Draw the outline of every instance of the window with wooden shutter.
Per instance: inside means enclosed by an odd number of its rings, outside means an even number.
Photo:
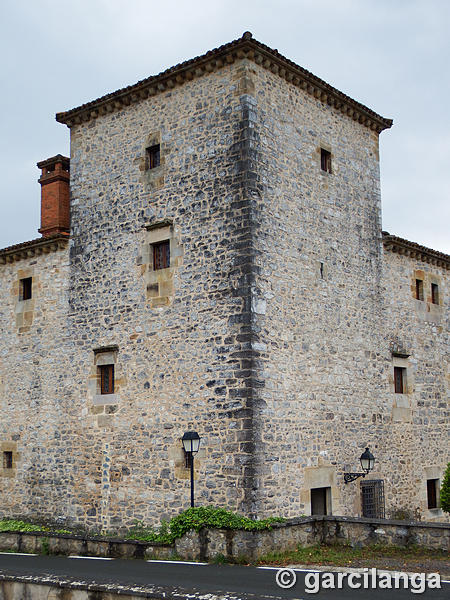
[[[165,241],[156,243],[152,245],[153,253],[153,269],[156,270],[168,268],[170,267],[170,244],[169,239]]]
[[[6,469],[12,469],[13,467],[13,455],[12,451],[4,451],[3,454],[3,468]]]
[[[439,304],[439,292],[438,285],[434,283],[431,283],[431,302],[434,304]]]
[[[321,169],[326,172],[331,173],[331,152],[328,151],[322,148],[321,149]]]
[[[395,393],[399,393],[401,394],[405,393],[405,389],[406,387],[405,383],[406,375],[406,368],[394,366],[394,385]]]
[[[20,279],[20,288],[19,292],[20,296],[19,299],[22,300],[27,300],[32,298],[32,277],[30,277],[26,278]]]
[[[99,368],[100,376],[100,394],[114,394],[114,364],[109,364],[107,365],[101,365],[97,368]]]
[[[147,162],[147,168],[152,169],[158,167],[160,164],[160,144],[159,144],[146,148]]]
[[[423,281],[419,279],[416,279],[416,287],[415,298],[422,301],[424,300],[423,289]]]

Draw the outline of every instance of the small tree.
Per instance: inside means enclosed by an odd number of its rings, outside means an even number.
[[[450,462],[449,462],[446,469],[443,480],[440,492],[440,501],[442,510],[450,514]]]

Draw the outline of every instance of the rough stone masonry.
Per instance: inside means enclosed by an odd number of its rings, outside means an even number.
[[[155,524],[189,506],[189,466],[180,443],[184,431],[195,429],[203,439],[195,464],[196,503],[222,506],[256,516],[316,514],[410,516],[443,521],[437,492],[448,458],[448,256],[381,231],[378,135],[393,124],[246,34],[238,40],[56,117],[71,129],[71,161],[59,155],[42,162],[42,238],[0,250],[2,346],[0,352],[0,516],[48,519],[98,530],[120,529],[139,521]],[[367,477],[345,485],[342,473],[360,470],[359,457],[367,445],[376,457],[375,468]],[[70,236],[67,230],[66,187],[70,168]]]

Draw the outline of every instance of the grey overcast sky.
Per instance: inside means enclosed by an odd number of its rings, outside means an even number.
[[[383,210],[383,230],[450,254],[449,218],[450,214],[450,139],[449,122],[450,0],[179,0],[0,0],[0,29],[2,92],[0,101],[2,188],[0,199],[0,248],[38,237],[40,193],[36,162],[59,153],[69,155],[69,129],[55,121],[55,112],[66,110],[149,76],[241,36],[245,30],[250,30],[256,38],[382,115],[394,119],[394,126],[381,134],[381,179]]]

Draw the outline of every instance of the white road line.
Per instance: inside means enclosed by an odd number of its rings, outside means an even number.
[[[75,555],[71,555],[67,558],[77,559],[96,560],[105,560],[107,561],[114,560],[114,558],[100,557],[80,556]]]
[[[281,569],[290,568],[288,567],[281,567],[283,566],[277,567],[263,566],[259,566],[258,569],[272,570],[276,570],[277,571]],[[292,568],[294,569],[289,569],[296,572],[307,572],[320,573],[321,571],[310,569],[304,569]]]
[[[0,554],[4,555],[8,555],[15,556],[13,555],[26,556],[38,556],[38,554],[30,553],[9,552],[8,552],[0,552]]]
[[[207,563],[202,562],[186,561],[166,560],[159,560],[153,559],[155,560],[146,560],[147,563],[157,563],[178,564],[182,565],[184,564],[193,565],[204,566],[209,564]]]

